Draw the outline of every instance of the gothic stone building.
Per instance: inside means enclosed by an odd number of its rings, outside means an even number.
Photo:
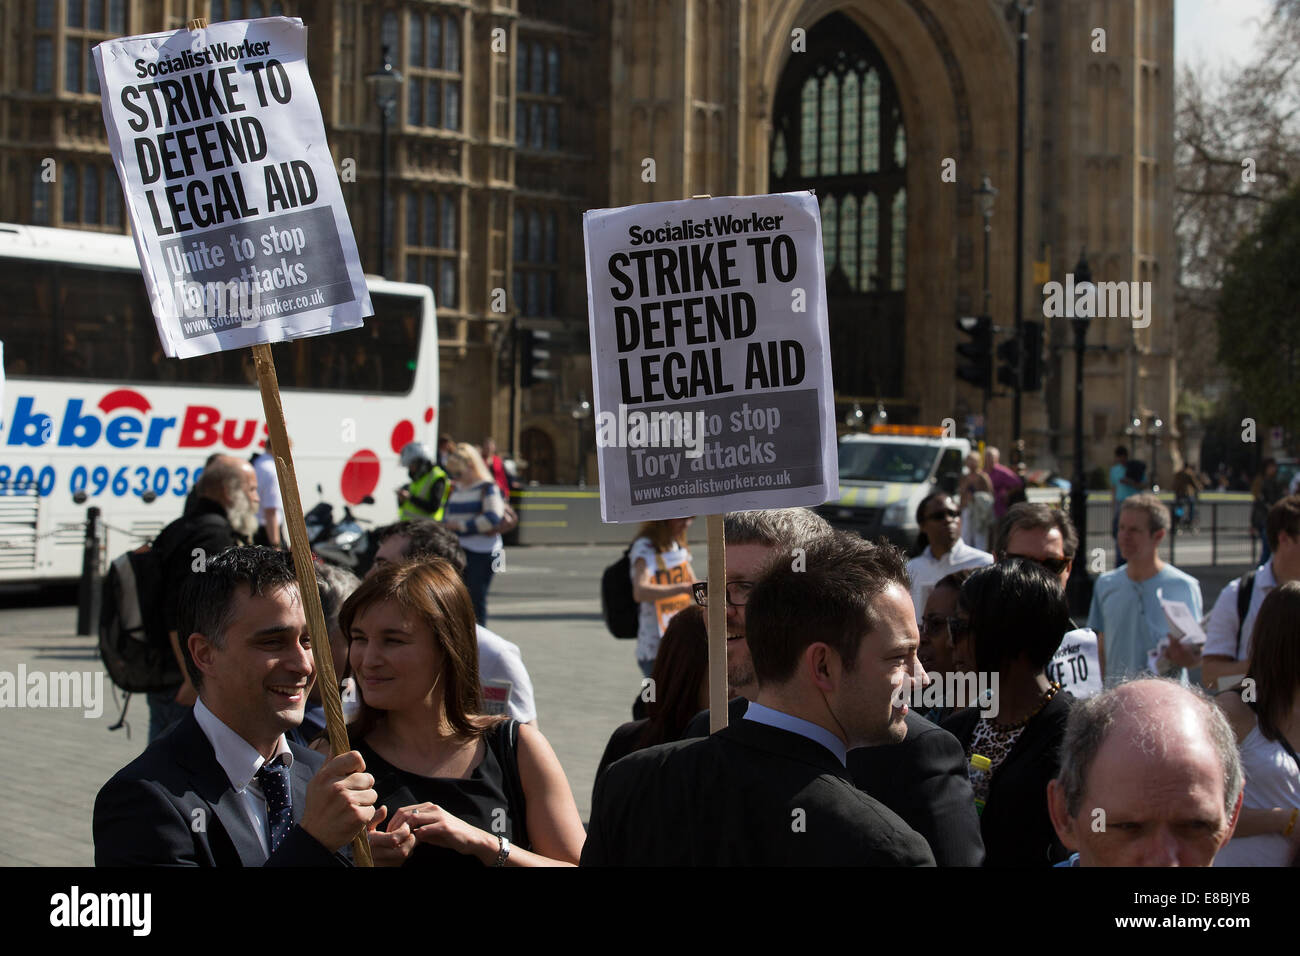
[[[1013,324],[1017,21],[998,0],[568,0],[6,0],[0,18],[5,56],[0,67],[0,220],[124,232],[121,194],[109,161],[89,49],[107,36],[181,28],[190,17],[301,16],[309,27],[309,61],[337,164],[356,171],[343,185],[366,272],[380,272],[381,117],[364,77],[381,66],[385,47],[404,80],[389,129],[385,272],[392,278],[429,284],[437,298],[441,345],[442,427],[473,441],[490,433],[522,453],[533,481],[572,481],[580,458],[593,479],[592,424],[571,414],[591,389],[581,223],[583,209],[687,197],[814,188],[821,203],[838,414],[882,402],[892,421],[935,425],[982,411],[983,395],[956,377],[957,317],[983,312],[983,222],[975,191],[985,174],[999,190],[991,220],[989,314],[1004,328]],[[1087,461],[1105,464],[1134,412],[1170,420],[1175,396],[1172,226],[1173,0],[1057,0],[1038,4],[1028,18],[1023,302],[1026,318],[1042,318],[1042,279],[1063,280],[1085,247],[1095,281],[1151,283],[1145,329],[1119,317],[1093,320],[1085,376]],[[1070,319],[1048,318],[1045,389],[1024,398],[1023,435],[1028,463],[1070,473],[1074,411]],[[514,343],[521,328],[552,332],[553,377],[518,389]],[[1005,449],[1011,438],[1011,399],[992,398],[988,438]],[[40,175],[48,157],[61,171],[54,185]],[[1166,440],[1158,471],[1170,474]]]

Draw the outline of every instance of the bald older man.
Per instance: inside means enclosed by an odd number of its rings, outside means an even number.
[[[1093,866],[1209,866],[1232,835],[1241,807],[1244,778],[1233,732],[1220,711],[1199,688],[1188,689],[1168,679],[1138,678],[1074,705],[1062,745],[1060,775],[1048,784],[1049,813],[1063,845],[1077,853],[1064,865]]]

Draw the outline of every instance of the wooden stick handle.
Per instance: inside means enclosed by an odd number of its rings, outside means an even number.
[[[706,517],[707,531],[709,598],[707,610],[708,622],[709,678],[710,734],[728,726],[727,641],[726,626],[726,572],[724,530],[724,515],[711,514]]]
[[[317,683],[326,717],[326,729],[332,756],[351,750],[343,715],[338,682],[334,669],[328,633],[315,577],[312,553],[306,530],[271,349],[268,344],[252,345],[264,409],[270,434],[270,449],[275,458],[278,478],[301,597],[309,628]],[[354,861],[358,866],[369,867],[373,864],[364,828],[353,840]]]

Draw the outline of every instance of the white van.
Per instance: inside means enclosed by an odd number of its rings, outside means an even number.
[[[854,531],[873,541],[883,536],[905,550],[912,547],[919,531],[915,517],[918,505],[931,491],[942,490],[955,496],[964,470],[964,459],[971,449],[968,439],[947,437],[939,427],[896,425],[876,425],[867,433],[850,433],[841,438],[838,446],[839,476],[839,498],[813,509],[836,528]]]

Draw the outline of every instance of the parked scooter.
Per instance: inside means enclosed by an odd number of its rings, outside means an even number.
[[[377,549],[369,533],[361,525],[370,522],[353,514],[349,505],[344,506],[342,519],[335,524],[333,506],[322,500],[303,517],[313,553],[321,560],[350,571],[363,578],[372,564]],[[361,503],[374,504],[374,498],[368,495]],[[323,489],[317,485],[318,494],[323,494]]]

